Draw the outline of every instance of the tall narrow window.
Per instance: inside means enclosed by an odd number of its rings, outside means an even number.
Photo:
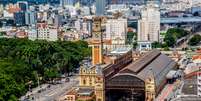
[[[83,83],[85,86],[86,84],[86,80],[84,78]]]

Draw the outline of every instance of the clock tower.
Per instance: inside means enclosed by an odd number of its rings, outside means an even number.
[[[102,18],[100,17],[95,17],[93,18],[93,22],[92,31],[93,29],[92,34],[92,40],[91,45],[92,43],[91,47],[92,45],[92,63],[93,65],[102,64],[103,57],[102,53],[102,49],[103,45],[101,44],[103,44],[102,31],[101,25],[102,21]]]

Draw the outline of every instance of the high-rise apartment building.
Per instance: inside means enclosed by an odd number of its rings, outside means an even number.
[[[77,1],[78,0],[61,0],[60,2],[61,6],[65,7],[63,6],[69,6],[69,5],[73,6]]]
[[[96,8],[96,14],[97,16],[101,16],[104,15],[105,11],[106,4],[106,0],[96,0],[96,4],[95,2]]]
[[[82,29],[83,33],[85,33],[89,35],[92,35],[92,20],[88,19],[84,19],[83,23],[82,24]]]
[[[75,28],[77,31],[80,31],[82,27],[82,22],[83,24],[82,20],[79,19],[74,22]]]
[[[21,11],[25,11],[25,13],[28,9],[28,2],[24,1],[18,1],[17,3],[19,7],[21,10]]]
[[[152,42],[157,41],[157,42],[159,41],[160,25],[160,14],[159,7],[155,1],[148,1],[146,6],[141,12],[141,18],[138,22],[138,41],[145,41]]]
[[[35,11],[29,11],[25,12],[25,21],[26,25],[30,25],[34,26],[35,25],[37,21],[36,22],[37,18],[36,13]]]
[[[127,34],[127,19],[124,19],[121,18],[117,19],[109,19],[106,24],[106,40],[111,40],[113,45],[124,45],[125,43],[126,38]]]
[[[62,24],[63,16],[59,14],[58,14],[54,16],[54,25],[55,27],[59,27],[63,25]]]
[[[16,26],[24,26],[25,24],[25,12],[19,11],[21,12],[18,12],[14,13],[14,19]]]

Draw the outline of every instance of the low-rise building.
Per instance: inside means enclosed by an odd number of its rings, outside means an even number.
[[[142,54],[142,56],[137,59],[133,60],[133,56],[132,51],[129,50],[125,48],[121,48],[123,49],[119,49],[112,51],[106,55],[103,56],[103,64],[92,66],[85,65],[80,68],[79,79],[79,86],[77,89],[82,89],[83,93],[79,93],[82,91],[76,90],[76,94],[72,95],[71,93],[65,95],[72,98],[76,98],[74,101],[79,100],[77,99],[82,98],[82,100],[86,101],[94,97],[94,100],[99,101],[118,101],[116,100],[121,99],[125,100],[128,99],[132,101],[132,97],[134,97],[139,100],[142,101],[146,100],[147,101],[151,101],[156,97],[157,97],[160,92],[166,83],[166,76],[168,72],[176,66],[176,62],[175,62],[170,58],[156,50],[148,52],[144,54]],[[66,100],[68,101],[72,101],[73,100]],[[136,96],[139,95],[141,96]]]
[[[27,38],[28,37],[27,32],[23,31],[19,31],[15,33],[17,34],[15,36],[18,38]]]
[[[28,39],[31,40],[36,40],[37,38],[37,30],[34,28],[30,28],[32,29],[29,29],[27,33],[28,33]]]
[[[68,30],[68,31],[61,32],[60,40],[61,39],[63,41],[72,41],[79,40],[80,39],[80,35],[79,32],[75,31]]]

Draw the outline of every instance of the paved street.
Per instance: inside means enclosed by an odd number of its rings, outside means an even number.
[[[174,87],[173,84],[167,84],[163,90],[162,90],[161,94],[157,97],[155,101],[164,101],[167,97],[172,91]]]
[[[69,82],[65,82],[61,84],[53,85],[51,85],[48,89],[48,84],[45,84],[40,87],[34,88],[32,92],[27,92],[26,96],[27,95],[30,95],[29,99],[24,101],[56,101],[59,97],[60,96],[64,94],[66,92],[73,87],[77,86],[78,85],[78,81],[77,77],[72,77]],[[21,100],[22,101],[24,100],[24,97],[22,97]],[[41,90],[41,92],[37,92],[40,90]]]
[[[175,98],[178,93],[180,93],[182,87],[180,87],[184,84],[182,83],[184,82],[178,81],[172,84],[167,84],[161,92],[160,95],[159,94],[155,101],[165,101],[166,98],[167,100],[168,101],[172,101],[169,99],[171,99]]]
[[[188,38],[181,44],[178,46],[176,47],[179,48],[189,47],[188,43],[189,41],[193,36],[198,34],[201,35],[201,29],[200,31],[201,27],[201,26],[197,26],[197,28],[193,30],[196,30],[189,35],[185,37]]]

